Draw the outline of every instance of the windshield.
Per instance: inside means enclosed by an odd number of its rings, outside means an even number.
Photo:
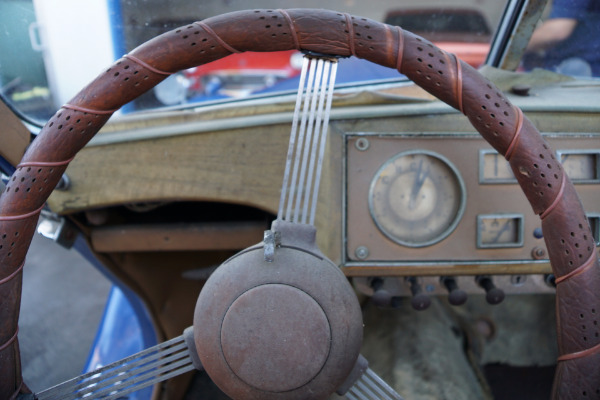
[[[596,77],[600,76],[600,2],[596,0],[555,0],[548,3],[542,17],[532,35],[522,60],[522,69],[529,70],[536,68],[544,68],[561,74],[585,78]]]
[[[249,8],[248,2],[232,0],[195,1],[187,0],[88,0],[84,2],[68,0],[3,0],[0,4],[0,91],[4,99],[20,112],[42,123],[107,66],[148,39],[191,22],[228,12]],[[425,37],[477,68],[485,62],[491,40],[505,9],[505,2],[494,0],[416,0],[399,2],[394,0],[336,0],[325,3],[316,0],[296,1],[277,1],[264,0],[251,2],[252,8],[327,8],[365,17],[403,27]],[[121,114],[156,108],[169,107],[276,94],[296,88],[300,72],[302,53],[293,50],[269,54],[251,53],[235,54],[209,64],[179,72],[121,110]],[[336,85],[343,86],[404,79],[397,71],[360,60],[351,58],[341,60]]]

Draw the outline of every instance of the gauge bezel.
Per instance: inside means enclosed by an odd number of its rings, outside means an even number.
[[[486,155],[496,155],[500,157],[505,161],[508,166],[509,164],[500,153],[493,149],[481,149],[479,153],[479,183],[487,185],[504,184],[518,184],[517,180],[514,176],[514,172],[512,178],[493,178],[485,177],[485,159]]]
[[[586,155],[590,156],[595,157],[595,177],[591,179],[579,178],[569,176],[569,177],[573,184],[596,184],[600,183],[600,149],[572,149],[565,150],[561,149],[561,150],[556,151],[557,158],[560,162],[562,166],[563,162],[563,156],[568,155],[575,155],[579,156]]]
[[[600,246],[600,213],[587,213],[586,216],[588,219],[594,240],[597,246]]]
[[[466,186],[462,177],[457,167],[446,157],[438,153],[423,149],[414,149],[401,152],[393,156],[384,162],[377,170],[373,177],[369,186],[368,197],[368,207],[371,218],[377,227],[387,238],[400,245],[412,248],[420,248],[430,246],[440,242],[448,237],[456,228],[462,219],[465,211],[467,199]],[[457,183],[459,192],[459,202],[457,210],[451,223],[443,232],[428,240],[417,242],[411,242],[403,240],[390,232],[383,226],[375,215],[373,202],[375,186],[381,174],[387,167],[398,159],[404,157],[413,155],[422,155],[435,158],[442,162],[453,174]]]
[[[496,213],[492,214],[481,214],[477,215],[477,224],[476,233],[477,249],[517,248],[520,248],[524,246],[524,215],[517,213]],[[515,242],[507,243],[483,243],[480,229],[483,218],[488,219],[513,219],[518,221],[517,234],[517,239]]]

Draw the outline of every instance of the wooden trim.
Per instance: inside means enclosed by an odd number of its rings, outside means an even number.
[[[134,225],[103,227],[92,230],[91,235],[92,246],[95,251],[104,253],[119,252],[190,251],[215,250],[239,250],[255,244],[262,240],[266,224],[262,222],[238,222],[232,223],[222,222],[220,223],[209,223]]]
[[[380,277],[393,276],[436,276],[471,275],[496,275],[511,274],[515,275],[522,274],[551,274],[552,270],[549,262],[539,263],[532,263],[524,262],[520,264],[499,262],[498,264],[486,263],[477,264],[443,263],[430,263],[424,262],[417,265],[381,265],[359,266],[342,266],[342,270],[347,277],[372,277],[376,276]]]

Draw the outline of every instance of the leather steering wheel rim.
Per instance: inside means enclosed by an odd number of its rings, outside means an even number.
[[[172,73],[218,59],[235,52],[252,51],[278,51],[295,49],[342,56],[356,56],[400,71],[421,87],[466,115],[476,129],[497,151],[506,157],[535,213],[541,216],[544,235],[557,285],[557,320],[559,356],[553,391],[554,398],[577,398],[600,394],[600,338],[591,332],[600,319],[600,271],[593,237],[579,198],[552,150],[533,125],[495,86],[471,67],[424,39],[402,29],[371,20],[326,10],[292,9],[288,10],[254,10],[235,12],[214,17],[168,32],[142,45],[115,63],[59,110],[48,122],[29,148],[0,198],[0,299],[0,397],[9,398],[23,389],[17,334],[23,264],[41,209],[73,157],[121,106],[149,90]]]

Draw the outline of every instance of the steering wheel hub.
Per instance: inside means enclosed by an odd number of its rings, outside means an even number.
[[[234,373],[247,384],[261,390],[273,392],[283,392],[296,389],[306,384],[316,376],[322,368],[329,353],[331,336],[329,323],[323,309],[309,294],[292,286],[279,284],[267,284],[250,289],[235,300],[227,311],[222,324],[221,343],[225,360]]]
[[[198,354],[204,368],[214,382],[226,393],[233,398],[279,399],[326,398],[342,384],[356,362],[362,341],[362,317],[359,304],[352,288],[341,271],[320,253],[315,243],[315,230],[314,226],[277,221],[273,229],[281,239],[270,262],[265,260],[265,245],[261,243],[243,251],[220,266],[205,284],[197,303],[194,318],[194,340]]]

